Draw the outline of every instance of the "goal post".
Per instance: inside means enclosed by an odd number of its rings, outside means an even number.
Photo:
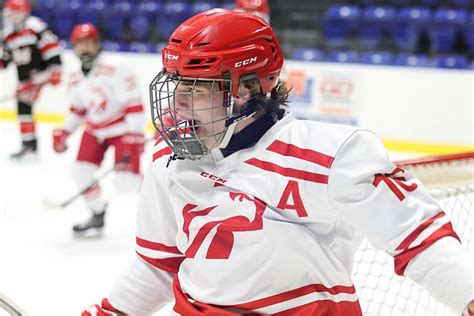
[[[393,259],[384,252],[373,248],[365,238],[355,255],[353,273],[353,280],[359,296],[360,302],[364,315],[391,315],[416,316],[420,315],[439,316],[455,315],[452,310],[435,299],[423,288],[408,278],[396,275],[394,271]],[[474,197],[474,152],[460,154],[437,156],[394,162],[397,166],[415,175],[423,184],[445,212],[451,219],[454,229],[461,239],[463,247],[470,253],[474,255],[474,211],[473,207]]]

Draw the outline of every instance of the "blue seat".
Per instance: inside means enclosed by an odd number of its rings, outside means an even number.
[[[126,51],[126,45],[122,42],[118,41],[106,40],[104,41],[103,42],[103,49],[106,51],[115,51],[113,52],[120,51]]]
[[[472,1],[473,0],[451,0],[454,6],[455,7],[467,9],[471,5]]]
[[[421,0],[422,5],[427,6],[429,6],[433,7],[439,4],[440,0]]]
[[[435,50],[439,52],[448,52],[452,50],[455,38],[457,32],[463,32],[468,25],[468,16],[467,11],[459,9],[440,8],[436,10],[434,17],[434,23],[430,29],[430,36]]]
[[[474,54],[474,11],[471,12],[469,27],[468,25],[467,31],[468,33],[467,37],[467,41],[470,47],[471,52],[473,52]]]
[[[159,42],[156,46],[156,51],[157,53],[161,53],[162,51],[168,44],[167,42]]]
[[[296,60],[311,61],[321,61],[325,60],[325,56],[323,52],[321,50],[313,48],[296,48],[292,53],[292,59]]]
[[[212,1],[206,2],[201,2],[194,2],[191,6],[190,10],[191,14],[191,16],[193,16],[197,14],[208,10],[213,8],[220,7],[216,2],[210,2]]]
[[[441,68],[458,69],[464,69],[469,68],[469,66],[468,61],[466,57],[462,55],[441,55],[436,58],[436,63],[437,67]]]
[[[394,8],[389,6],[375,6],[373,7],[368,7],[364,10],[362,23],[361,24],[359,37],[361,44],[364,48],[372,49],[379,48],[382,40],[385,35],[391,37],[393,25],[396,16],[396,12]]]
[[[405,53],[401,53],[396,56],[395,64],[398,65],[412,67],[431,67],[435,66],[433,59],[431,58],[426,55],[414,54]]]
[[[125,31],[125,25],[129,17],[135,10],[135,5],[131,2],[122,1],[115,3],[111,7],[109,11],[107,8],[105,15],[107,20],[105,24],[106,28],[108,34],[111,39],[116,40],[122,39]]]
[[[400,10],[398,14],[398,21],[395,25],[393,31],[394,42],[397,48],[407,50],[414,50],[416,47],[417,41],[422,30],[427,30],[429,24],[432,20],[432,13],[428,8],[418,7],[408,7]]]
[[[333,50],[328,53],[327,57],[327,61],[333,62],[346,63],[357,63],[359,60],[359,55],[356,51],[348,50]]]
[[[324,20],[324,35],[329,46],[336,47],[341,47],[345,45],[351,33],[355,31],[358,25],[358,23],[361,17],[361,11],[359,7],[346,5],[331,5],[325,13]]]
[[[141,53],[155,53],[156,51],[156,45],[152,43],[148,42],[143,42],[133,41],[135,42],[131,42],[128,46],[128,51],[132,52]]]
[[[62,39],[68,39],[73,27],[76,23],[76,11],[71,9],[69,6],[61,6],[53,10],[54,14],[51,18],[51,26],[54,32]]]
[[[149,35],[151,30],[151,26],[150,19],[145,15],[135,15],[137,16],[132,16],[130,19],[130,28],[134,39],[138,40],[142,40],[146,39]]]
[[[158,17],[157,15],[156,24],[158,27],[159,34],[162,40],[167,41],[170,36],[179,25],[191,16],[190,6],[188,2],[182,1],[173,1],[173,2],[164,3],[162,13]]]
[[[77,22],[80,23],[91,23],[97,26],[100,25],[102,15],[106,7],[106,3],[103,1],[92,1],[92,2],[85,4],[82,9],[78,11],[77,16]]]
[[[384,51],[374,51],[370,52],[366,52],[362,53],[360,61],[361,62],[365,64],[380,65],[392,65],[394,62],[394,57],[392,53]]]

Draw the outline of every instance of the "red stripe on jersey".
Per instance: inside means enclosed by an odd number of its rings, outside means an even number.
[[[320,292],[326,292],[330,294],[335,295],[342,293],[351,294],[355,294],[355,290],[354,286],[345,286],[339,285],[329,288],[321,284],[312,284],[305,286],[292,290],[257,300],[254,301],[236,305],[232,306],[234,307],[247,310],[253,310],[273,305],[297,298],[308,294]]]
[[[307,304],[272,314],[272,315],[281,316],[307,315],[316,316],[339,315],[363,316],[359,301],[352,302],[348,301],[344,301],[336,302],[329,300],[319,300]]]
[[[125,113],[127,114],[134,113],[140,113],[144,111],[143,105],[141,104],[137,105],[129,106],[125,109]]]
[[[156,250],[169,253],[178,254],[182,255],[182,254],[177,247],[173,246],[168,246],[161,243],[154,242],[143,239],[136,237],[136,242],[138,246],[149,249]]]
[[[304,180],[318,183],[327,184],[328,182],[328,176],[326,175],[290,168],[286,168],[270,162],[260,160],[256,158],[252,158],[244,162],[259,168],[268,171],[280,174],[284,176],[300,179]]]
[[[5,43],[7,43],[19,37],[32,35],[36,36],[36,34],[33,30],[29,29],[25,29],[8,35],[5,39]]]
[[[327,168],[330,168],[335,158],[314,150],[301,148],[291,144],[288,144],[278,140],[276,140],[266,149],[268,150],[284,156],[289,156],[293,157],[320,165]]]
[[[159,259],[157,258],[151,258],[143,255],[137,252],[136,252],[138,256],[142,258],[142,259],[155,267],[165,271],[173,273],[177,273],[182,262],[185,258],[184,256],[168,258]]]
[[[33,122],[20,122],[20,130],[21,134],[27,134],[34,133],[35,131],[35,123]]]
[[[396,249],[397,251],[399,250],[403,250],[408,249],[412,242],[428,227],[436,220],[446,215],[443,211],[439,213],[426,220],[404,239]]]
[[[122,117],[116,119],[111,121],[98,124],[90,123],[92,122],[87,122],[88,127],[92,129],[99,129],[112,126],[113,125],[124,122],[124,118]]]
[[[167,147],[164,148],[158,151],[153,154],[153,161],[154,161],[162,157],[163,156],[171,154],[172,152],[171,148]]]
[[[76,106],[71,106],[70,108],[70,112],[71,112],[79,116],[84,116],[86,114],[86,110],[81,110],[75,107]]]
[[[59,47],[59,43],[57,42],[53,42],[55,43],[50,43],[46,45],[40,49],[41,54],[44,54],[49,50]]]
[[[404,275],[405,270],[409,262],[417,255],[423,251],[434,243],[441,238],[450,236],[456,238],[460,242],[461,242],[459,237],[454,231],[452,226],[450,222],[447,222],[425,239],[423,241],[420,245],[406,250],[398,255],[394,257],[394,267],[396,274],[400,275]]]

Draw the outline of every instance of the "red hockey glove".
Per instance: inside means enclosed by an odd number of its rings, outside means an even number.
[[[69,135],[69,134],[66,130],[62,129],[54,129],[53,132],[53,146],[54,150],[58,153],[62,153],[67,150],[67,147],[66,140]]]
[[[121,137],[121,141],[123,145],[123,151],[126,153],[136,153],[140,154],[144,152],[145,138],[143,134],[141,133],[127,133]]]
[[[39,95],[41,87],[41,85],[33,82],[32,80],[21,82],[17,88],[16,95],[18,99],[19,100],[27,103],[32,104],[36,101]]]
[[[81,313],[81,316],[108,316],[125,315],[117,310],[110,304],[106,298],[103,298],[100,306],[97,304],[89,306],[88,308]]]

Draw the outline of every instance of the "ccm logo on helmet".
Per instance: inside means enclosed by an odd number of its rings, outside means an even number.
[[[164,55],[165,59],[167,59],[177,61],[179,57],[178,55],[175,55],[165,52],[165,57]]]
[[[239,67],[247,65],[253,63],[257,61],[257,56],[255,56],[241,61],[239,61],[234,64],[234,68],[239,68]]]

